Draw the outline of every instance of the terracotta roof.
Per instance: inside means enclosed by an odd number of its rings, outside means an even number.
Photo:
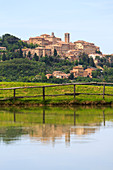
[[[36,38],[44,39],[42,37],[38,36],[36,37],[30,37],[30,39],[38,39]]]
[[[70,44],[62,41],[58,41],[59,44]]]
[[[60,37],[56,37],[56,39],[62,39]]]
[[[53,74],[46,74],[47,77],[47,75],[50,76]]]
[[[51,49],[51,47],[46,46],[45,49]]]
[[[89,68],[85,69],[85,71],[90,70],[96,70],[96,68]]]
[[[81,40],[77,40],[79,41],[75,41],[74,43],[83,43],[84,42],[85,44],[85,41]]]
[[[68,44],[75,46],[75,44],[71,42]]]
[[[22,51],[28,51],[29,49],[27,47],[26,49],[22,49]]]
[[[78,65],[78,66],[73,67],[73,69],[83,68],[83,66],[82,65]]]
[[[37,47],[34,49],[44,49],[44,47]]]
[[[0,47],[0,49],[4,49],[5,48],[6,50],[6,47]]]
[[[51,36],[48,34],[43,34],[40,36]]]

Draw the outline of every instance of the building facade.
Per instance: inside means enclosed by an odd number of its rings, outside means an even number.
[[[81,40],[73,42],[75,43],[70,42],[70,35],[69,33],[65,33],[64,36],[64,40],[63,42],[61,38],[55,36],[53,32],[52,33],[51,35],[45,34],[40,35],[40,36],[28,38],[30,39],[26,42],[28,43],[37,44],[42,48],[36,48],[37,54],[38,54],[43,56],[52,54],[53,56],[55,48],[57,50],[57,54],[61,56],[65,56],[69,58],[80,55],[80,53],[93,54],[94,54],[101,49],[93,44],[95,43],[91,43]],[[73,51],[74,49],[74,53]],[[49,50],[46,50],[47,49]],[[42,52],[43,51],[45,52]]]

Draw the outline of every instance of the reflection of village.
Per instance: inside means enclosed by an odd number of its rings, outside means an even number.
[[[4,141],[5,143],[9,143],[18,140],[20,140],[20,137],[24,136],[29,135],[30,138],[32,142],[33,141],[39,142],[47,144],[50,143],[54,144],[63,140],[63,143],[65,140],[65,144],[69,144],[73,142],[86,142],[86,138],[89,139],[91,134],[95,134],[100,128],[100,126],[105,125],[106,120],[105,119],[105,114],[103,110],[103,114],[100,120],[98,119],[94,119],[93,116],[90,120],[90,122],[87,122],[87,117],[86,116],[86,121],[84,120],[83,120],[79,122],[77,120],[78,113],[77,115],[75,111],[73,114],[74,115],[70,115],[71,119],[71,122],[67,119],[66,123],[63,123],[63,120],[61,124],[57,123],[52,123],[53,120],[52,119],[48,119],[48,116],[51,117],[49,116],[51,115],[46,115],[45,110],[43,110],[43,115],[39,122],[38,116],[36,119],[35,117],[36,121],[35,123],[31,118],[31,120],[28,124],[22,115],[21,119],[18,120],[18,115],[20,118],[20,114],[22,113],[15,113],[14,111],[13,120],[13,121],[10,121],[13,119],[12,118],[6,121],[4,120],[1,121],[0,135],[0,141]],[[12,124],[14,126],[8,126],[8,123]],[[3,129],[2,124],[6,126]],[[55,121],[57,118],[56,116]]]
[[[31,139],[42,142],[42,143],[46,143],[50,142],[55,143],[63,138],[65,138],[65,143],[67,144],[71,142],[71,137],[74,136],[74,140],[79,139],[79,137],[88,136],[86,135],[92,134],[96,132],[96,130],[99,130],[99,127],[97,128],[98,127],[93,127],[93,124],[88,127],[80,126],[81,127],[76,126],[75,128],[75,126],[63,125],[53,125],[46,124],[42,125],[38,125],[33,128],[29,130],[29,132]],[[96,126],[99,126],[99,125],[98,123]]]

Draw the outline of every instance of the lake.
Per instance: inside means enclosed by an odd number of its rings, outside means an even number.
[[[44,107],[18,108],[13,107],[9,108],[0,108],[0,169],[3,170],[46,170],[56,170],[60,169],[71,170],[113,170],[113,108],[109,107],[77,107],[73,108],[65,107]]]

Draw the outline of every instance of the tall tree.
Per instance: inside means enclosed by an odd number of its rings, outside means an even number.
[[[58,50],[54,49],[54,54],[55,58],[57,55],[57,51]]]
[[[23,52],[21,48],[20,47],[19,54],[19,58],[23,58]]]
[[[29,51],[27,56],[30,60],[31,56],[31,52]]]
[[[6,54],[4,53],[3,52],[2,59],[4,62],[7,58],[6,59]]]
[[[34,57],[35,61],[38,61],[39,59],[39,55],[38,57],[36,53],[35,52]]]
[[[95,67],[95,65],[92,57],[90,57],[89,62],[90,66]]]

